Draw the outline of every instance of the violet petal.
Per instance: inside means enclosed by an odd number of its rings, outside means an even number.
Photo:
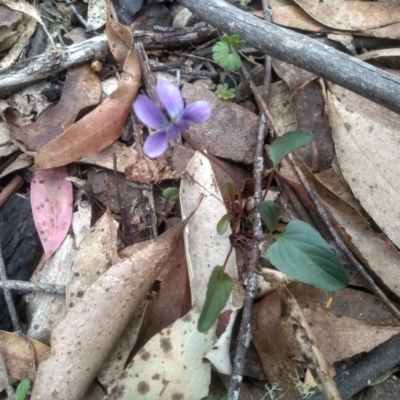
[[[189,122],[186,120],[181,120],[181,121],[173,123],[167,130],[167,135],[169,139],[176,139],[180,134],[182,132],[188,129],[189,127]]]
[[[133,105],[134,112],[140,121],[145,125],[153,129],[164,129],[168,123],[165,115],[161,111],[147,96],[139,95]]]
[[[143,148],[144,153],[150,158],[154,158],[158,157],[164,153],[168,147],[168,138],[166,132],[162,131],[153,134],[148,137],[145,142]]]
[[[162,104],[165,108],[169,115],[171,119],[175,119],[178,115],[179,116],[184,108],[184,102],[180,91],[178,87],[171,83],[167,81],[161,81],[157,83],[156,91],[159,99]]]
[[[181,117],[186,120],[198,124],[202,123],[209,119],[211,115],[211,104],[207,101],[198,101],[188,105],[183,112]]]

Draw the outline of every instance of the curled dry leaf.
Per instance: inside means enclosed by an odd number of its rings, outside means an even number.
[[[368,1],[366,2],[360,1],[330,0],[322,2],[312,0],[295,0],[295,2],[316,20],[325,25],[337,29],[354,31],[378,28],[396,23],[400,21],[400,4],[386,3]]]
[[[120,80],[118,87],[103,103],[90,113],[74,124],[61,135],[44,146],[38,153],[35,159],[34,169],[49,168],[67,164],[101,150],[108,146],[120,136],[122,132],[134,98],[137,92],[140,82],[140,71],[138,65],[138,73],[135,80],[131,75],[124,74]]]
[[[357,354],[370,351],[399,333],[400,327],[396,326],[383,326],[366,324],[354,318],[343,316],[339,316],[325,307],[304,307],[302,312],[312,328],[316,338],[316,343],[323,354],[325,359],[328,364],[332,364],[338,361],[352,357]],[[283,322],[285,331],[292,330],[292,321],[285,318]],[[300,356],[297,344],[290,343],[290,346],[296,358]]]
[[[47,35],[52,45],[54,46],[54,42],[52,37],[48,31],[46,26],[43,21],[37,9],[31,4],[30,4],[24,0],[1,0],[5,5],[11,9],[16,11],[20,11],[28,15],[42,25],[43,29]]]
[[[111,267],[86,291],[81,300],[67,315],[65,319],[54,329],[51,339],[52,355],[49,359],[40,365],[31,399],[36,400],[54,399],[57,393],[62,393],[63,397],[70,400],[76,400],[80,399],[101,367],[103,362],[123,331],[133,314],[172,254],[186,224],[187,220],[168,231],[154,241],[150,241],[130,258],[126,259]]]
[[[47,259],[56,251],[64,239],[68,232],[72,221],[73,201],[72,185],[70,181],[66,180],[68,176],[65,166],[57,168],[37,171],[34,172],[31,187],[31,196],[32,210],[36,228],[38,232]]]
[[[37,151],[52,140],[56,138],[60,135],[74,123],[79,113],[86,110],[90,107],[96,106],[100,102],[102,90],[100,81],[98,77],[91,68],[89,64],[85,64],[78,67],[70,69],[66,76],[61,98],[57,105],[43,113],[36,122],[22,126],[13,132],[13,137],[24,144],[26,150],[33,151]]]

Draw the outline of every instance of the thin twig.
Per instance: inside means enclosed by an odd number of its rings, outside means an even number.
[[[244,301],[242,318],[239,333],[236,352],[233,364],[233,368],[230,381],[228,395],[228,400],[237,400],[239,397],[244,367],[245,358],[251,339],[250,324],[254,299],[258,281],[256,272],[262,244],[261,242],[254,242],[249,263],[247,280],[246,293]],[[262,177],[264,162],[263,154],[266,126],[266,120],[263,114],[260,119],[254,163],[253,171],[254,177],[254,196],[255,208],[253,218],[253,234],[256,239],[260,239],[263,235],[262,225],[260,216],[257,210],[257,206],[262,200]],[[271,62],[270,57],[266,57],[265,62],[264,89],[265,100],[268,98],[270,84]],[[263,0],[263,5],[265,16],[269,15],[267,1]]]
[[[64,285],[51,284],[47,283],[36,283],[23,281],[11,280],[5,281],[0,281],[0,288],[4,289],[17,290],[23,292],[43,292],[57,294],[61,294],[59,295],[65,294],[66,289]]]
[[[85,28],[86,29],[88,29],[88,25],[86,20],[84,18],[79,12],[76,8],[74,4],[72,4],[70,0],[65,0],[66,5],[69,6],[69,7],[76,17]]]
[[[15,307],[13,297],[10,289],[8,289],[4,288],[3,291],[4,295],[7,305],[12,322],[14,329],[14,331],[19,332],[21,331],[18,315]],[[0,247],[0,279],[3,281],[7,281],[7,275],[4,261],[2,253],[2,249]]]
[[[14,396],[14,389],[10,383],[7,367],[1,350],[0,348],[0,364],[3,371],[3,376],[4,386],[6,390],[7,394],[7,398],[10,400],[12,400]]]

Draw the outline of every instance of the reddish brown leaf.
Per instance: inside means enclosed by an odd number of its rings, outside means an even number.
[[[57,105],[43,113],[36,122],[22,126],[13,132],[14,138],[24,144],[27,150],[32,151],[37,151],[52,140],[56,138],[72,125],[77,118],[79,113],[91,107],[95,106],[100,102],[102,90],[100,80],[87,63],[84,65],[70,69],[67,74],[61,98]]]
[[[37,230],[45,252],[46,258],[48,258],[58,249],[68,232],[72,220],[73,200],[72,183],[66,179],[68,176],[65,166],[59,168],[43,170],[34,172],[31,186],[31,199],[33,216]]]

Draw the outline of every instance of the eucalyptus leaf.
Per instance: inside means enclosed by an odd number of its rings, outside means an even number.
[[[177,201],[179,198],[179,189],[174,187],[169,187],[163,190],[162,195],[166,198],[170,200]]]
[[[297,130],[295,131],[287,132],[273,141],[267,151],[269,157],[273,163],[273,169],[275,169],[286,155],[300,147],[310,143],[314,140],[314,136],[312,133],[304,131]]]
[[[327,243],[315,229],[305,222],[297,220],[293,220],[287,226],[282,234],[274,234],[273,238],[277,241],[268,248],[266,255],[269,260],[277,269],[298,280],[304,283],[310,284],[320,289],[327,291],[334,291],[344,288],[348,283],[348,277],[346,271]]]
[[[276,229],[277,226],[280,209],[278,205],[271,201],[263,201],[258,204],[257,208],[260,215],[263,221],[264,221],[268,228],[270,233],[273,233]]]
[[[214,325],[219,315],[226,304],[232,291],[233,281],[232,279],[221,266],[216,266],[212,272],[208,283],[206,297],[201,314],[198,321],[198,330],[201,332],[206,332]]]
[[[223,235],[227,230],[229,226],[229,224],[232,219],[232,214],[228,213],[221,218],[217,225],[217,231],[218,235]]]

